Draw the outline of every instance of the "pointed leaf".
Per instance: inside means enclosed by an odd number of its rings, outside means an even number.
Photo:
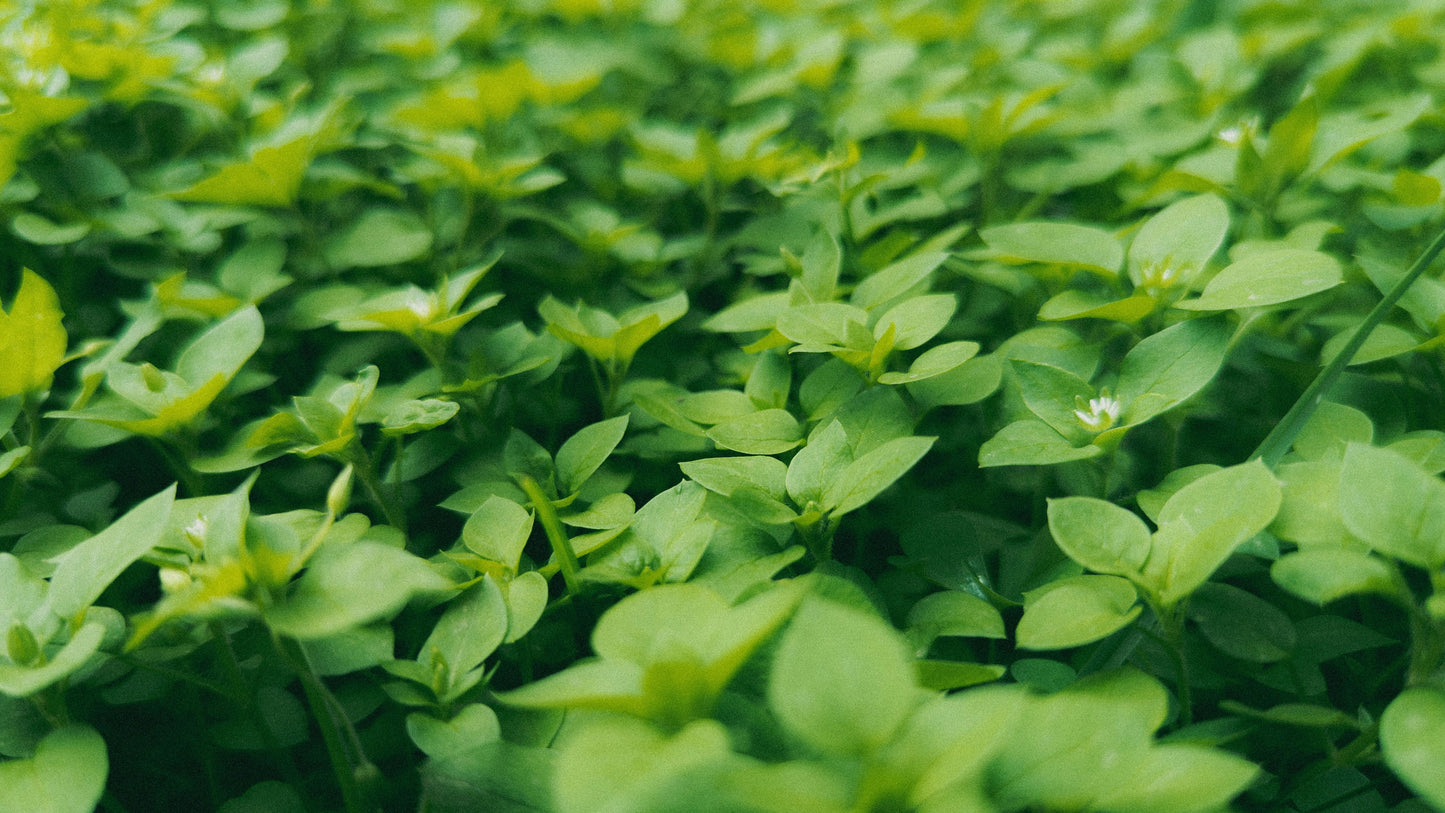
[[[1270,306],[1293,301],[1331,288],[1343,282],[1343,271],[1339,262],[1329,255],[1316,251],[1286,248],[1270,251],[1253,252],[1219,272],[1207,285],[1199,298],[1176,303],[1176,307],[1192,310],[1213,311]]]
[[[563,495],[575,493],[592,474],[602,465],[624,436],[630,419],[625,415],[584,427],[562,444],[555,457],[559,492]]]
[[[48,599],[51,609],[62,618],[71,618],[93,603],[117,576],[132,563],[151,550],[160,539],[175,498],[176,486],[172,486],[144,501],[99,533],[71,549],[60,561],[52,577]]]
[[[1139,573],[1149,556],[1151,541],[1150,531],[1143,521],[1132,512],[1103,500],[1086,497],[1067,497],[1048,500],[1047,510],[1048,526],[1057,544],[1073,560],[1088,569],[1099,573],[1123,576]]]
[[[27,269],[22,274],[20,286],[8,312],[0,311],[0,399],[44,390],[50,388],[54,372],[64,361],[67,339],[57,295],[51,286],[37,274]]]
[[[822,505],[833,516],[840,516],[863,506],[905,474],[928,452],[936,439],[931,437],[903,437],[888,441],[852,461],[825,486]]]

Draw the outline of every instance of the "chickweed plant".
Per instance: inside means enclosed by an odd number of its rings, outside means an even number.
[[[1410,0],[0,0],[0,812],[501,813],[1426,813],[1445,810],[1445,287],[1435,260],[1445,243],[1445,2]]]

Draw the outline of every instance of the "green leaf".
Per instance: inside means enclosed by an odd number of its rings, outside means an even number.
[[[1142,612],[1136,589],[1129,581],[1115,576],[1085,575],[1058,580],[1024,594],[1025,608],[1015,633],[1017,645],[1024,649],[1047,650],[1075,647],[1104,638],[1131,622]]]
[[[1088,382],[1071,372],[1056,366],[1011,358],[1010,364],[1024,401],[1030,411],[1064,437],[1083,439],[1088,432],[1076,413],[1078,402],[1093,399],[1098,394]]]
[[[1208,193],[1177,201],[1149,218],[1142,226],[1129,247],[1128,256],[1129,276],[1136,286],[1159,293],[1176,286],[1187,286],[1204,267],[1218,250],[1229,230],[1230,218],[1228,206],[1217,196]]]
[[[330,237],[325,244],[325,258],[333,268],[372,267],[401,264],[424,256],[432,248],[433,234],[419,218],[407,210],[381,206],[368,209]]]
[[[1282,660],[1291,654],[1296,644],[1296,633],[1291,619],[1272,604],[1244,590],[1223,583],[1205,583],[1195,591],[1188,606],[1188,614],[1208,641],[1228,656],[1255,663],[1270,663]]]
[[[80,628],[60,650],[42,663],[31,665],[24,665],[17,663],[0,663],[0,693],[15,697],[28,697],[65,678],[82,667],[99,648],[106,631],[105,624],[91,622]],[[29,630],[21,625],[13,629]]]
[[[1094,798],[1127,785],[1148,761],[1152,733],[1164,721],[1168,706],[1168,694],[1156,680],[1130,668],[1090,675],[1047,697],[1031,699],[1001,745],[987,772],[995,804],[1001,809],[1088,810]]]
[[[1343,272],[1340,263],[1329,255],[1316,251],[1288,248],[1268,251],[1253,252],[1219,272],[1206,286],[1200,297],[1176,303],[1176,307],[1192,310],[1212,311],[1271,306],[1289,302],[1329,289],[1343,282]]]
[[[1316,131],[1319,121],[1319,106],[1317,98],[1313,93],[1304,98],[1270,128],[1268,140],[1262,157],[1263,167],[1269,178],[1269,193],[1276,193],[1295,177],[1303,173],[1309,164]]]
[[[825,348],[846,345],[849,322],[862,326],[868,323],[868,314],[859,307],[836,302],[797,305],[789,308],[777,317],[776,330],[788,339],[805,348]]]
[[[444,424],[459,413],[461,407],[457,402],[437,399],[405,400],[390,410],[381,422],[383,433],[396,437],[428,431]]]
[[[1261,460],[1214,471],[1186,485],[1169,498],[1161,510],[1150,556],[1143,573],[1145,582],[1151,586],[1158,601],[1166,607],[1174,606],[1193,592],[1244,542],[1268,526],[1277,512],[1281,501],[1280,484]]]
[[[982,230],[979,235],[990,248],[1009,259],[1043,263],[1085,267],[1112,275],[1117,273],[1124,260],[1124,249],[1113,236],[1103,230],[1074,224],[1050,222],[1032,222],[1001,225]]]
[[[1084,567],[1098,573],[1122,576],[1140,573],[1150,554],[1151,540],[1150,531],[1143,521],[1132,512],[1103,500],[1086,497],[1067,497],[1048,500],[1047,509],[1048,525],[1055,541],[1070,558]]]
[[[853,460],[839,473],[833,474],[824,489],[822,504],[824,510],[836,517],[852,511],[866,504],[901,477],[927,453],[936,439],[931,437],[902,437],[888,441]]]
[[[849,301],[855,307],[871,310],[907,293],[924,282],[949,256],[943,252],[921,252],[896,261],[866,277],[854,289]]]
[[[976,342],[968,341],[955,341],[934,346],[920,354],[910,366],[907,373],[888,372],[878,377],[878,382],[889,385],[908,384],[942,375],[958,368],[976,356],[981,346]]]
[[[781,409],[767,409],[720,423],[707,431],[707,436],[720,447],[751,455],[776,455],[798,446],[803,440],[803,428],[788,411]]]
[[[559,492],[564,495],[575,493],[597,470],[614,450],[625,434],[629,421],[628,416],[624,415],[587,426],[577,432],[561,445],[556,454],[556,470]]]
[[[1372,593],[1387,596],[1401,596],[1399,576],[1386,561],[1367,553],[1351,550],[1329,549],[1309,549],[1283,556],[1271,566],[1271,576],[1280,587],[1301,598],[1322,605],[1349,595]]]
[[[40,743],[33,757],[0,763],[0,811],[22,813],[88,813],[96,808],[105,789],[109,766],[106,744],[96,731],[86,726],[70,725],[51,732]]]
[[[1120,299],[1072,288],[1063,291],[1047,300],[1039,309],[1038,318],[1045,321],[1057,321],[1086,318],[1105,319],[1130,324],[1136,323],[1154,311],[1158,305],[1158,301],[1149,295],[1137,294]]]
[[[502,592],[495,580],[488,576],[451,601],[421,648],[416,661],[431,668],[435,677],[438,663],[444,664],[443,679],[434,686],[441,701],[449,703],[473,684],[466,679],[504,642],[508,628],[508,613]]]
[[[1390,703],[1380,720],[1380,744],[1387,765],[1414,791],[1434,807],[1445,809],[1445,772],[1440,771],[1445,762],[1445,739],[1440,735],[1445,729],[1445,692],[1433,687],[1419,686],[1407,689]]]
[[[67,341],[58,298],[54,290],[42,277],[27,269],[22,273],[20,286],[8,312],[0,311],[0,399],[42,391],[50,388],[54,373],[64,360]]]
[[[482,703],[473,703],[466,706],[449,720],[441,720],[424,713],[416,712],[406,716],[406,727],[408,734],[420,750],[430,758],[442,758],[480,745],[497,741],[501,739],[501,727],[496,712]]]
[[[1133,776],[1095,797],[1092,807],[1114,813],[1210,813],[1226,809],[1230,801],[1252,784],[1261,771],[1258,766],[1235,754],[1188,743],[1156,745],[1149,750]]]
[[[64,245],[77,242],[90,232],[92,226],[84,221],[65,225],[61,225],[32,212],[19,212],[11,222],[11,230],[20,238],[30,243],[38,245]]]
[[[189,343],[176,360],[176,373],[194,388],[200,388],[217,377],[228,383],[260,346],[263,339],[264,325],[259,311],[249,304],[212,326]]]
[[[1124,406],[1123,423],[1128,426],[1142,423],[1180,404],[1201,390],[1214,378],[1226,357],[1231,331],[1221,318],[1206,318],[1186,321],[1149,336],[1128,352],[1123,361],[1116,390],[1118,399]]]
[[[175,499],[176,487],[172,485],[136,506],[101,532],[76,546],[64,555],[52,576],[48,602],[53,612],[62,618],[71,619],[94,602],[109,585],[132,563],[151,550],[160,539]]]
[[[895,329],[893,347],[897,350],[915,349],[930,340],[946,327],[957,308],[957,298],[951,294],[931,294],[905,299],[880,316],[873,330],[874,338],[881,338],[891,325]]]
[[[954,369],[927,377],[918,382],[907,382],[908,393],[925,409],[939,406],[972,404],[984,400],[998,389],[1003,377],[1003,362],[996,353],[972,358]],[[915,367],[920,366],[923,359],[936,349],[941,351],[949,345],[941,345],[924,352],[915,362]],[[879,378],[881,383],[893,383],[886,379],[895,374],[889,373]],[[907,376],[914,374],[912,366]]]
[[[1076,447],[1046,423],[1036,420],[1021,420],[1008,425],[980,446],[979,467],[988,467],[1012,465],[1048,465],[1086,459],[1102,454],[1104,450],[1092,444]]]
[[[1434,570],[1445,565],[1445,484],[1411,461],[1392,451],[1352,442],[1346,451],[1340,480],[1339,505],[1341,519],[1350,532],[1379,552],[1408,563]]]
[[[302,640],[323,638],[394,614],[418,592],[445,590],[450,584],[434,572],[425,561],[403,550],[376,542],[359,541],[341,546],[323,546],[287,596],[262,611],[267,624],[278,633]]]
[[[796,505],[805,508],[811,503],[816,503],[817,510],[821,510],[825,500],[824,493],[841,471],[854,460],[846,432],[841,423],[835,419],[812,433],[803,449],[798,451],[788,465],[785,480],[786,489]]]
[[[709,490],[729,497],[741,489],[755,489],[775,499],[781,499],[786,495],[785,482],[789,466],[775,458],[763,456],[707,458],[679,463],[682,473]]]
[[[914,604],[907,615],[908,639],[914,644],[916,655],[925,656],[934,639],[942,636],[980,637],[1000,639],[1005,637],[1004,621],[999,611],[994,605],[972,594],[954,590],[929,594]]]
[[[248,160],[223,166],[212,175],[183,190],[169,194],[170,198],[181,201],[274,207],[288,207],[294,204],[303,177],[311,159],[315,136],[306,135],[282,144],[261,148]]]
[[[783,634],[774,662],[768,688],[768,704],[788,731],[818,750],[832,754],[866,754],[891,739],[913,706],[916,689],[912,668],[898,635],[879,618],[825,599],[812,599],[803,604]]]

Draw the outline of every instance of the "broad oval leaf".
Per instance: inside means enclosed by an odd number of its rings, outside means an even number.
[[[979,466],[986,467],[1013,465],[1049,465],[1091,458],[1104,453],[1101,447],[1090,444],[1076,447],[1051,427],[1040,420],[1021,420],[1008,425],[982,444],[979,453]]]
[[[1016,644],[1023,649],[1050,650],[1080,646],[1106,637],[1134,620],[1142,610],[1135,587],[1125,579],[1114,576],[1086,575],[1059,580],[1025,593],[1025,609],[1016,629]]]
[[[96,731],[86,726],[70,725],[51,732],[41,741],[32,758],[0,762],[0,811],[22,813],[88,813],[95,809],[105,789],[109,766],[106,744]]]
[[[1351,550],[1320,548],[1300,551],[1283,556],[1271,566],[1271,576],[1280,587],[1301,598],[1322,605],[1349,595],[1371,593],[1388,596],[1399,595],[1401,582],[1389,563],[1368,553]]]
[[[483,558],[502,563],[514,571],[517,567],[522,553],[533,527],[533,515],[514,501],[493,494],[467,520],[462,531],[462,540],[466,547]]]
[[[1116,785],[1095,798],[1092,808],[1117,813],[1209,813],[1227,808],[1229,801],[1246,789],[1260,773],[1259,767],[1244,758],[1228,752],[1190,743],[1165,743],[1151,748],[1133,777]]]
[[[947,325],[957,308],[957,298],[951,294],[931,294],[906,299],[891,308],[878,319],[873,332],[875,338],[881,338],[886,333],[890,326],[894,326],[893,348],[897,350],[910,350],[920,346],[934,337]]]
[[[267,608],[262,614],[268,625],[278,633],[302,640],[326,637],[396,613],[418,592],[447,589],[450,584],[433,571],[426,561],[404,550],[376,542],[359,541],[336,547],[323,546],[295,585],[290,595]]]
[[[1056,543],[1073,560],[1088,569],[1100,573],[1124,576],[1139,573],[1150,554],[1150,531],[1143,521],[1132,512],[1103,500],[1086,497],[1066,497],[1047,501],[1048,526]]]
[[[1257,459],[1248,463],[1214,471],[1186,485],[1169,498],[1160,511],[1151,554],[1144,570],[1144,579],[1164,606],[1174,606],[1207,580],[1238,546],[1268,526],[1276,514],[1281,502],[1281,490],[1278,482],[1263,461]]]
[[[1273,663],[1288,657],[1296,646],[1297,636],[1291,619],[1272,604],[1244,590],[1222,583],[1205,583],[1195,591],[1188,606],[1188,614],[1208,641],[1228,656],[1256,663]]]
[[[1392,451],[1352,442],[1345,453],[1340,479],[1339,506],[1341,519],[1348,530],[1381,553],[1421,567],[1437,569],[1445,565],[1445,484],[1415,463]]]
[[[1010,224],[983,229],[979,234],[988,246],[1007,258],[1034,262],[1085,267],[1112,274],[1118,273],[1124,259],[1124,250],[1115,238],[1103,230],[1075,224],[1048,222],[1031,222]]]
[[[1230,221],[1228,206],[1218,196],[1207,194],[1183,199],[1168,206],[1145,221],[1128,249],[1129,276],[1137,286],[1166,288],[1173,284],[1188,283],[1218,250],[1228,232]]]
[[[1225,359],[1232,330],[1219,316],[1186,321],[1149,336],[1128,352],[1123,361],[1117,388],[1117,398],[1124,405],[1123,424],[1130,425],[1142,423],[1178,405],[1197,393],[1213,380]]]
[[[768,688],[768,702],[774,714],[792,734],[822,752],[836,754],[866,754],[889,740],[913,707],[917,690],[911,664],[899,637],[885,621],[864,612],[824,599],[805,601],[785,631],[776,654]]]
[[[756,489],[776,499],[781,499],[785,494],[785,480],[789,467],[775,457],[759,456],[741,456],[737,457],[716,457],[683,462],[679,464],[683,474],[710,490],[724,496],[730,496],[740,489]]]
[[[721,447],[745,454],[760,455],[774,455],[787,451],[803,442],[803,428],[788,411],[781,409],[768,409],[720,423],[707,431],[707,437]]]
[[[1380,722],[1380,744],[1386,763],[1408,786],[1436,808],[1445,809],[1445,735],[1445,692],[1433,687],[1418,686],[1407,689],[1386,707]]]
[[[1000,639],[1005,637],[1004,621],[999,611],[993,604],[972,594],[956,590],[948,590],[931,594],[918,601],[909,611],[907,618],[908,636],[920,656],[925,655],[933,640],[942,636],[976,637]]]
[[[1176,303],[1176,307],[1189,310],[1214,311],[1270,306],[1293,301],[1329,289],[1343,282],[1343,273],[1340,263],[1329,255],[1316,251],[1288,248],[1249,254],[1222,270],[1206,286],[1200,297]]]

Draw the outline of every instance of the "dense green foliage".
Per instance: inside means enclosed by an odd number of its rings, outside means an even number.
[[[1372,813],[1445,811],[1445,284],[1432,270],[1445,176],[1445,2],[1404,0],[0,0],[0,813],[402,811],[930,813],[1031,811]]]

